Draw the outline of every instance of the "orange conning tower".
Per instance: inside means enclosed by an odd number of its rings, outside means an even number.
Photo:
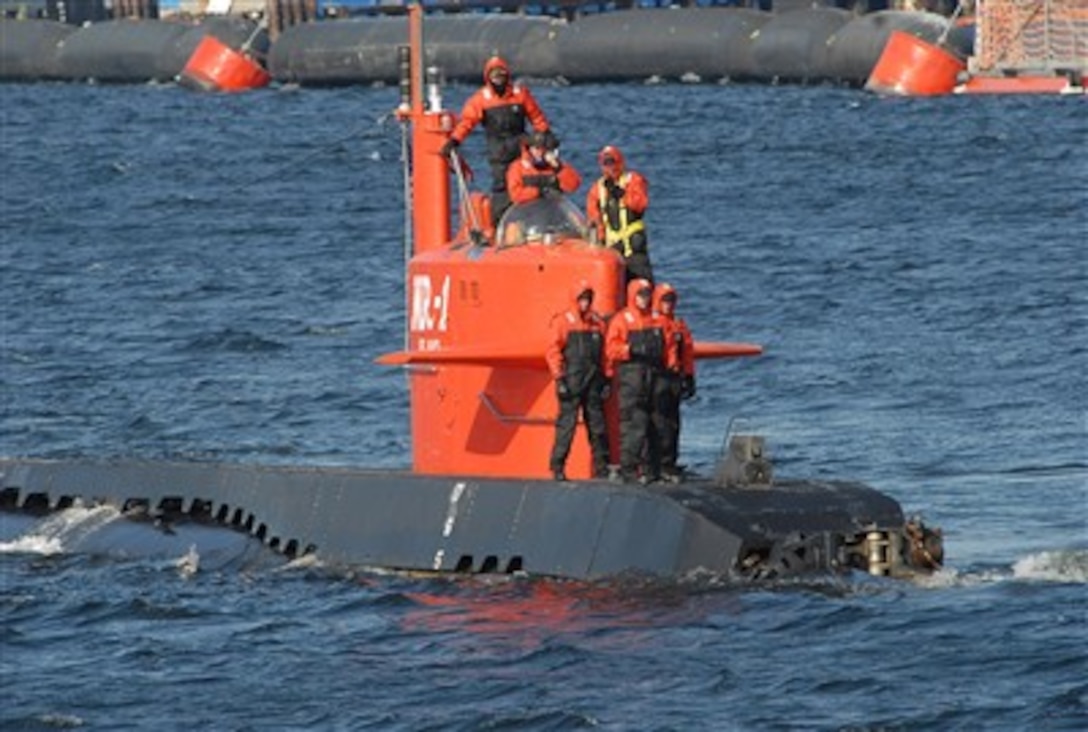
[[[615,253],[574,239],[554,245],[534,244],[506,248],[484,247],[429,252],[415,257],[408,268],[409,354],[416,355],[410,374],[414,471],[430,474],[463,474],[512,477],[547,477],[557,409],[554,386],[543,357],[553,331],[553,320],[567,305],[569,286],[580,278],[590,281],[596,292],[595,307],[605,316],[618,309],[623,264]],[[566,470],[573,479],[589,477],[592,463],[581,424]]]
[[[410,53],[405,65],[399,117],[412,125],[411,198],[414,255],[408,266],[406,288],[408,324],[406,351],[379,357],[380,364],[409,366],[414,472],[428,474],[530,478],[547,478],[558,402],[545,359],[554,320],[569,306],[568,292],[575,282],[587,280],[595,290],[594,309],[606,318],[623,306],[624,264],[617,252],[587,242],[584,216],[564,197],[546,197],[510,208],[489,239],[478,230],[491,229],[466,207],[457,240],[450,241],[449,166],[441,150],[453,125],[453,115],[443,109],[437,87],[428,87],[427,104],[423,99],[422,7],[409,4]],[[751,343],[694,343],[695,358],[729,358],[758,355],[763,349]],[[579,425],[565,471],[570,478],[588,478],[592,469],[584,425]],[[612,411],[613,441],[616,421]]]
[[[513,242],[500,236],[486,247],[450,239],[449,165],[440,152],[454,121],[452,113],[442,109],[438,92],[429,88],[424,102],[422,10],[418,4],[409,5],[409,64],[406,95],[399,114],[412,125],[411,205],[414,255],[408,267],[406,288],[409,335],[406,352],[383,357],[380,362],[409,365],[414,472],[418,473],[518,477],[546,477],[557,409],[555,390],[543,358],[552,332],[552,319],[568,307],[567,294],[573,281],[586,278],[596,289],[595,306],[604,316],[619,308],[623,261],[614,252],[589,244],[568,229],[562,236]],[[567,463],[570,477],[589,477],[591,460],[584,435],[579,434]]]

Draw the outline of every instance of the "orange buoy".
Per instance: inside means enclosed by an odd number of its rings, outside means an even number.
[[[181,80],[206,91],[241,91],[265,86],[270,82],[270,76],[266,70],[250,57],[228,46],[211,34],[205,35],[192,54],[181,74]]]
[[[922,40],[908,33],[896,30],[891,33],[884,50],[869,77],[865,89],[881,93],[909,96],[922,96],[948,94],[955,88],[959,76],[966,68],[966,64],[948,50]]]

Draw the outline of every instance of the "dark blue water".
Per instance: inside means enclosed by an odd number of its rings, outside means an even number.
[[[658,585],[583,585],[535,580],[452,582],[280,562],[235,536],[161,535],[104,511],[77,510],[44,522],[3,520],[9,538],[0,554],[0,724],[2,728],[506,730],[1082,729],[1088,726],[1088,119],[1083,98],[878,99],[858,91],[759,87],[537,87],[570,161],[590,175],[596,148],[615,142],[652,183],[651,245],[659,273],[680,288],[682,309],[699,337],[762,342],[764,358],[700,367],[700,397],[686,409],[683,456],[697,467],[712,464],[730,418],[767,434],[781,475],[850,477],[873,483],[945,530],[949,568],[919,585],[855,577],[743,588],[705,579]],[[407,465],[409,446],[404,376],[371,363],[403,340],[403,224],[399,126],[389,118],[395,89],[272,90],[238,96],[203,96],[167,86],[122,88],[2,85],[0,454],[41,456],[128,456],[285,464]],[[456,108],[471,89],[447,92]]]

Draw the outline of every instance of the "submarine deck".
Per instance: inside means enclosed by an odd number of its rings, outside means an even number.
[[[676,576],[698,571],[728,574],[787,555],[779,570],[836,569],[841,563],[838,549],[871,529],[901,528],[904,518],[898,502],[860,482],[777,481],[770,487],[723,487],[699,478],[683,484],[618,485],[602,480],[565,482],[420,475],[407,472],[322,466],[302,467],[124,461],[97,461],[0,458],[0,510],[45,513],[81,504],[108,504],[133,515],[151,516],[164,522],[194,521],[242,530],[289,557],[312,553],[332,564],[446,572],[526,572],[537,575],[590,579],[625,573]]]

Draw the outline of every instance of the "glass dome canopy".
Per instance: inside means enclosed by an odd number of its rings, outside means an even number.
[[[567,198],[560,196],[548,196],[525,203],[512,205],[504,214],[497,228],[497,246],[501,248],[529,244],[554,245],[566,240],[574,239],[589,241],[588,227],[585,217]]]

